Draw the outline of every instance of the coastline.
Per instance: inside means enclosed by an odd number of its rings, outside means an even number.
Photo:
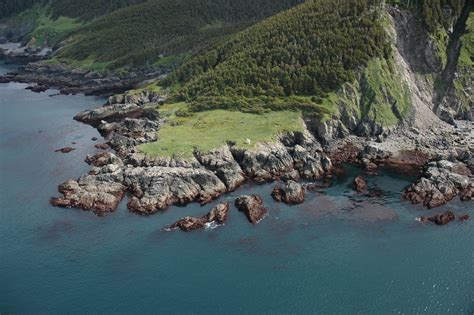
[[[367,176],[376,176],[378,168],[387,168],[416,176],[417,180],[403,192],[405,198],[414,204],[420,204],[428,208],[437,208],[458,196],[465,201],[471,200],[474,189],[473,171],[474,167],[473,148],[474,130],[471,122],[458,121],[456,126],[445,124],[425,130],[412,129],[408,130],[394,129],[385,139],[375,138],[370,139],[351,136],[322,145],[315,136],[308,131],[282,134],[276,142],[259,144],[253,149],[240,149],[231,144],[206,152],[194,152],[193,158],[152,158],[139,152],[137,145],[157,141],[156,133],[166,120],[150,114],[150,103],[158,106],[159,94],[145,93],[131,103],[122,98],[110,98],[109,103],[95,110],[79,113],[74,119],[95,126],[105,137],[113,152],[103,152],[86,159],[93,166],[90,173],[76,180],[71,180],[58,187],[62,197],[51,199],[54,206],[91,210],[100,216],[114,211],[127,192],[131,194],[128,203],[129,210],[142,215],[150,215],[166,209],[172,205],[185,205],[192,202],[205,204],[224,194],[234,191],[247,182],[263,183],[278,181],[330,181],[345,162],[362,168]]]
[[[130,211],[144,215],[150,215],[174,205],[183,205],[193,202],[205,204],[224,194],[234,191],[247,182],[265,183],[282,180],[329,181],[345,162],[363,168],[367,176],[376,176],[378,168],[388,168],[418,176],[417,180],[403,192],[404,198],[415,204],[420,204],[428,208],[436,208],[459,196],[464,201],[471,201],[474,190],[473,170],[474,133],[473,123],[468,121],[456,121],[454,126],[442,123],[436,128],[425,129],[398,127],[381,137],[366,138],[350,135],[341,140],[309,131],[282,134],[275,143],[260,143],[255,149],[240,149],[231,144],[206,152],[195,152],[191,158],[151,158],[139,152],[137,145],[158,141],[156,134],[166,121],[149,108],[151,103],[158,106],[166,99],[154,92],[144,92],[140,95],[127,98],[117,96],[109,98],[109,102],[95,110],[79,113],[74,119],[95,127],[108,140],[101,148],[111,147],[112,151],[105,151],[85,159],[92,167],[90,173],[78,179],[71,179],[58,187],[62,197],[50,199],[54,206],[90,210],[100,216],[114,211],[127,193],[132,194],[127,204]],[[19,71],[0,77],[0,82],[15,81],[33,83],[39,91],[53,86],[59,88],[62,94],[113,95],[137,86],[148,78],[159,74],[133,75],[125,78],[109,77],[78,70],[71,70],[59,65],[46,65],[39,63],[29,63]]]

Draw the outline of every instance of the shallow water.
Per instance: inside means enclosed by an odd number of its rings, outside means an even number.
[[[370,179],[370,185],[383,191],[383,196],[367,199],[353,193],[349,182],[360,170],[348,167],[348,177],[339,180],[328,190],[309,193],[303,205],[291,207],[273,202],[269,196],[274,185],[249,185],[217,201],[230,200],[241,194],[255,193],[265,196],[270,215],[257,226],[253,226],[233,206],[226,226],[191,233],[163,232],[163,227],[186,215],[204,215],[215,205],[175,207],[151,217],[142,217],[129,213],[124,201],[115,214],[100,218],[81,210],[52,208],[48,203],[49,198],[56,195],[57,184],[85,173],[90,169],[83,161],[87,154],[96,152],[90,139],[98,134],[93,128],[73,121],[72,116],[80,110],[94,107],[104,101],[84,96],[49,96],[56,91],[37,94],[24,90],[25,84],[0,84],[0,159],[1,163],[0,246],[0,313],[139,313],[220,313],[421,314],[472,314],[474,310],[474,224],[456,222],[444,227],[418,224],[414,219],[418,216],[453,209],[460,213],[472,212],[473,203],[454,202],[448,206],[429,212],[400,201],[400,192],[410,179],[387,173]],[[78,148],[70,154],[55,153],[54,150],[66,146]]]

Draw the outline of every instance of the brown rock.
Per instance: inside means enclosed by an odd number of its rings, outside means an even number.
[[[235,204],[239,211],[241,211],[245,213],[251,223],[256,224],[260,222],[266,215],[268,210],[265,208],[263,200],[261,197],[254,195],[250,196],[242,196],[236,199]]]
[[[64,147],[66,148],[63,148],[55,150],[55,152],[59,152],[64,153],[66,154],[71,152],[75,150],[75,148],[68,147]]]
[[[92,156],[90,155],[87,156],[85,162],[89,164],[97,167],[101,167],[110,164],[122,164],[121,160],[114,154],[110,152],[101,152]]]
[[[278,202],[284,202],[288,204],[299,204],[303,203],[305,198],[304,189],[302,185],[290,180],[285,185],[283,188],[279,186],[275,187],[272,193],[272,197]]]
[[[229,203],[221,203],[215,207],[206,215],[200,218],[190,217],[186,217],[176,222],[168,228],[172,230],[175,229],[179,229],[183,231],[191,231],[203,228],[207,222],[208,223],[215,222],[219,224],[223,224],[227,219],[230,206]]]
[[[101,150],[107,150],[111,147],[106,143],[101,143],[103,144],[96,144],[94,147]]]
[[[472,200],[473,193],[474,187],[471,186],[461,192],[461,196],[460,197],[462,201],[468,201]]]
[[[186,217],[176,222],[170,226],[170,229],[174,229],[178,228],[183,231],[190,231],[202,228],[204,227],[204,220],[201,218]]]
[[[230,206],[229,203],[221,203],[214,207],[209,214],[202,218],[207,222],[215,222],[219,224],[223,224],[227,219]]]
[[[463,215],[462,214],[459,218],[458,217],[459,221],[464,222],[470,220],[470,216],[467,214]]]
[[[428,221],[430,221],[438,225],[445,225],[449,223],[454,220],[455,220],[455,216],[453,212],[451,211],[447,211],[447,212],[433,216],[433,217],[428,218]]]
[[[357,176],[354,180],[353,184],[354,188],[358,193],[362,193],[366,191],[368,187],[367,184],[366,180],[361,176]]]

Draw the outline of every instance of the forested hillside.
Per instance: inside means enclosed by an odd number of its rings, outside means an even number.
[[[0,3],[0,38],[13,42],[21,41],[37,47],[48,46],[54,46],[60,41],[65,39],[72,34],[80,30],[97,17],[108,14],[123,7],[145,1],[146,0],[84,0],[80,1],[70,0],[6,0]]]
[[[252,97],[257,96],[324,95],[339,88],[343,83],[355,81],[358,72],[366,66],[372,58],[389,58],[390,48],[382,23],[381,11],[377,9],[382,2],[377,0],[338,0],[334,1],[318,0],[306,3],[267,20],[245,31],[214,49],[186,63],[175,71],[167,83],[172,84],[177,82],[183,85],[182,93],[188,100],[200,96],[241,96]]]
[[[107,62],[112,69],[124,66],[132,66],[151,65],[155,63],[168,63],[185,53],[195,52],[228,35],[239,31],[247,26],[273,14],[302,2],[304,0],[243,0],[239,1],[221,0],[150,0],[144,3],[123,9],[95,21],[88,26],[70,43],[60,53],[58,59],[87,60],[94,60],[94,62]]]

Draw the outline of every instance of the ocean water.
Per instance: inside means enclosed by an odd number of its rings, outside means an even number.
[[[411,179],[389,172],[369,179],[370,186],[381,190],[382,196],[370,198],[357,196],[350,187],[351,179],[361,171],[347,167],[347,177],[336,180],[333,186],[325,191],[309,192],[304,205],[288,206],[272,202],[270,193],[274,185],[248,185],[216,201],[233,201],[236,195],[254,193],[263,196],[270,211],[268,217],[254,227],[233,206],[226,226],[189,233],[161,231],[164,227],[185,215],[205,215],[215,203],[203,207],[193,204],[186,207],[174,207],[150,217],[142,217],[128,212],[124,201],[116,213],[100,218],[81,210],[52,208],[47,201],[56,194],[57,185],[69,178],[76,178],[90,169],[83,161],[86,155],[96,152],[92,138],[99,135],[93,128],[73,121],[72,116],[79,111],[97,106],[104,100],[81,96],[51,96],[56,90],[38,94],[25,90],[26,84],[0,84],[0,314],[42,313],[114,313],[277,314],[281,313],[360,314],[474,314],[474,222],[456,222],[443,227],[418,224],[415,217],[452,209],[458,213],[473,213],[473,203],[454,202],[436,210],[427,211],[401,201],[400,192]],[[54,153],[54,149],[71,146],[77,149],[69,154]]]

